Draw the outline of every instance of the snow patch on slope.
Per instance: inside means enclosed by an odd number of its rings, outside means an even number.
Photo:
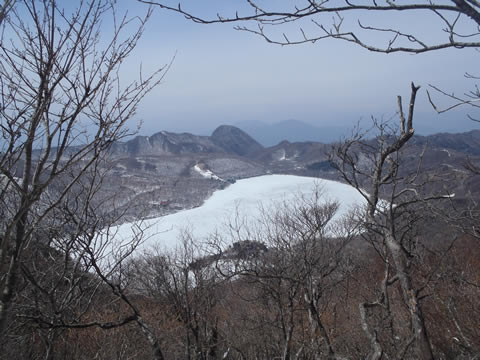
[[[201,165],[197,164],[194,166],[194,170],[204,177],[210,179],[224,181],[226,181],[216,175],[210,170],[203,168]]]
[[[451,154],[450,151],[446,149],[442,149],[441,151],[446,152],[449,158],[450,156],[451,158]]]

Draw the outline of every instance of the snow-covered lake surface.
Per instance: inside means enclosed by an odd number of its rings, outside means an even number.
[[[365,203],[363,199],[354,188],[338,182],[327,180],[289,175],[268,175],[240,180],[223,190],[216,191],[202,206],[162,217],[143,221],[140,225],[129,223],[124,224],[115,229],[115,243],[128,242],[134,233],[138,233],[138,226],[145,230],[143,234],[145,240],[139,249],[144,251],[153,246],[172,250],[180,242],[179,237],[185,230],[190,231],[199,240],[203,240],[216,231],[221,234],[227,231],[229,222],[240,219],[244,222],[253,221],[260,216],[262,206],[267,209],[272,209],[274,204],[284,202],[293,201],[300,196],[311,196],[320,187],[325,198],[329,200],[338,200],[341,205],[337,216],[341,216],[354,206]]]

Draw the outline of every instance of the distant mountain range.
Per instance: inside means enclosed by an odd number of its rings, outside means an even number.
[[[242,130],[233,126],[227,125],[221,125],[209,136],[201,136],[188,133],[175,133],[162,131],[151,136],[138,136],[127,142],[114,144],[111,151],[113,155],[139,156],[150,155],[177,155],[195,153],[223,153],[241,156],[250,156],[263,150],[263,146]]]
[[[284,140],[291,142],[295,142],[312,141],[325,143],[329,143],[337,141],[344,135],[348,133],[349,128],[345,127],[325,126],[320,127],[296,120],[286,120],[270,124],[257,121],[244,121],[236,123],[235,126],[243,130],[252,136],[256,140],[263,145],[268,147],[276,145]]]
[[[121,143],[115,143],[112,148],[112,155],[135,156],[142,156],[151,155],[155,156],[168,155],[197,154],[209,154],[213,153],[233,155],[261,161],[268,159],[300,157],[306,160],[314,158],[320,152],[326,151],[326,144],[334,141],[302,141],[296,142],[288,139],[301,135],[293,135],[298,132],[294,126],[298,125],[300,130],[307,130],[310,126],[294,121],[282,122],[278,132],[271,134],[269,142],[265,140],[265,133],[251,135],[246,131],[232,125],[221,125],[209,136],[203,136],[186,133],[177,133],[162,131],[149,136],[138,136],[129,141]],[[441,133],[425,136],[417,135],[410,141],[411,145],[418,146],[428,145],[430,149],[450,150],[467,155],[480,156],[480,130],[473,130],[468,132],[455,134],[447,133]],[[280,138],[282,131],[286,131],[291,128],[290,135],[283,139]],[[275,137],[281,139],[269,146],[264,146],[260,143],[272,143]],[[260,125],[265,131],[270,125]],[[259,140],[263,138],[263,142],[255,140],[254,137]],[[311,134],[312,138],[320,135]],[[314,127],[309,128],[312,132]]]

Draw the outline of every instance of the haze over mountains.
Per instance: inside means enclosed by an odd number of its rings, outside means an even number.
[[[347,134],[351,128],[344,126],[333,126],[331,125],[319,127],[302,121],[290,119],[274,123],[267,123],[259,121],[244,121],[236,123],[235,126],[243,130],[249,134],[260,143],[265,146],[274,146],[284,140],[292,142],[313,141],[328,143],[339,140],[341,136]]]

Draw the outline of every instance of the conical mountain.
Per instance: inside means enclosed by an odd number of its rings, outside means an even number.
[[[252,155],[264,149],[262,145],[261,145],[248,134],[235,126],[227,125],[221,125],[213,132],[210,138],[215,145],[223,149],[225,152],[242,156],[247,156]]]

